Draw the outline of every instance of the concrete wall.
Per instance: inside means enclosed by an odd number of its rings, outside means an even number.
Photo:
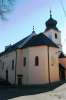
[[[19,75],[23,75],[22,80],[22,84],[29,85],[36,84],[40,84],[49,83],[48,70],[48,49],[49,51],[49,64],[50,78],[51,82],[58,81],[59,79],[59,71],[58,54],[55,52],[58,52],[58,49],[53,47],[49,47],[49,50],[47,46],[38,46],[34,47],[31,47],[23,49],[18,49],[17,51],[13,51],[5,55],[0,57],[0,61],[1,59],[3,63],[4,61],[4,68],[2,71],[2,67],[0,62],[0,77],[4,78],[5,80],[6,76],[6,71],[8,68],[8,79],[11,84],[15,84],[15,69],[16,67],[16,84],[18,84],[18,78],[17,76]],[[37,67],[35,64],[35,57],[38,56],[39,60],[39,64]],[[26,58],[26,66],[23,65],[23,60],[25,56]],[[14,70],[12,70],[12,61],[13,59],[15,63],[14,64]]]
[[[38,46],[34,47],[26,48],[22,50],[18,50],[17,59],[17,73],[16,75],[20,74],[23,75],[22,81],[22,85],[23,84],[27,85],[26,84],[30,85],[35,84],[42,84],[47,83],[49,82],[48,71],[48,47],[46,46]],[[58,57],[58,53],[57,55],[58,49],[56,48],[50,47],[49,50],[49,62],[50,74],[50,78],[51,82],[58,81],[59,79],[59,70]],[[39,60],[39,65],[37,66],[35,66],[35,57],[38,56]],[[26,57],[26,66],[23,65],[23,58]],[[17,80],[18,82],[18,79]]]
[[[49,52],[49,56],[50,68],[50,76],[51,82],[58,81],[59,81],[59,64],[58,53],[58,49],[50,47],[49,50],[50,54]]]
[[[8,70],[8,79],[11,84],[15,84],[15,70],[16,56],[16,51],[12,51],[14,52],[11,52],[5,55],[0,57],[0,61],[1,59],[3,65],[4,62],[4,66],[2,65],[3,66],[3,70],[1,66],[0,67],[1,74],[0,74],[3,79],[6,79],[6,70]],[[14,60],[14,70],[12,70],[12,60]]]
[[[41,84],[48,83],[48,62],[47,64],[48,60],[47,51],[47,47],[45,46],[37,46],[39,47],[35,47],[29,48],[29,84]],[[38,56],[39,60],[39,66],[35,66],[35,57]]]
[[[29,49],[28,48],[26,49],[22,49],[24,50],[20,49],[18,50],[17,53],[17,65],[16,69],[17,67],[16,71],[16,78],[17,78],[16,82],[18,85],[18,77],[17,76],[19,75],[23,75],[22,82],[22,84],[28,84],[29,78],[28,80],[29,71],[28,73],[29,67]],[[23,65],[23,62],[25,56],[26,58],[26,66]]]
[[[66,78],[66,58],[59,58],[59,63],[63,65],[65,69],[65,80]]]
[[[30,78],[29,83],[32,84],[41,84],[48,83],[48,47],[46,46],[40,46],[38,47],[34,47],[29,49],[30,53],[29,51],[29,62],[30,60],[29,65],[30,68],[29,69],[30,74],[29,75],[29,80]],[[50,46],[49,51],[49,60],[50,74],[50,78],[51,82],[56,81],[60,80],[59,79],[59,72],[58,59],[58,55],[55,53],[59,50],[55,48],[51,48]],[[35,56],[38,56],[39,58],[39,66],[35,66],[34,61],[35,63]],[[53,66],[52,67],[52,62],[54,58]]]

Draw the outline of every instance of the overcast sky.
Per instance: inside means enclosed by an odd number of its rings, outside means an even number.
[[[49,14],[50,16],[49,12],[51,8],[52,12],[52,17],[57,20],[58,23],[57,26],[61,32],[61,34],[63,49],[63,50],[66,55],[66,39],[65,41],[66,37],[66,17],[63,11],[63,9],[61,5],[60,1],[63,1],[64,8],[66,11],[66,0],[16,0],[15,6],[13,11],[8,14],[7,17],[7,19],[9,20],[5,21],[0,20],[0,51],[4,50],[4,47],[10,44],[13,44],[25,37],[30,34],[31,34],[33,25],[35,26],[35,30],[37,34],[44,31],[45,29],[45,23],[49,18]]]

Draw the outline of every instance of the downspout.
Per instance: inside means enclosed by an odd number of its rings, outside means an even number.
[[[15,65],[15,85],[16,83],[16,73],[17,61],[17,48],[16,50],[16,54]]]
[[[51,86],[50,74],[50,67],[49,56],[49,45],[48,47],[48,75],[49,87]]]

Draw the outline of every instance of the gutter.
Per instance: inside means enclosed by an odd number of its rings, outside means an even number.
[[[49,56],[49,45],[48,47],[48,75],[49,87],[51,86],[50,74],[50,67]]]
[[[16,83],[16,73],[17,61],[17,48],[16,50],[16,54],[15,65],[15,85]]]

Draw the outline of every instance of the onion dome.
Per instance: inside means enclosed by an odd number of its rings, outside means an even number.
[[[50,18],[47,20],[45,24],[46,24],[46,30],[45,31],[49,30],[50,29],[54,29],[58,31],[58,28],[56,27],[57,23],[57,21],[52,18],[52,15],[50,10]]]

